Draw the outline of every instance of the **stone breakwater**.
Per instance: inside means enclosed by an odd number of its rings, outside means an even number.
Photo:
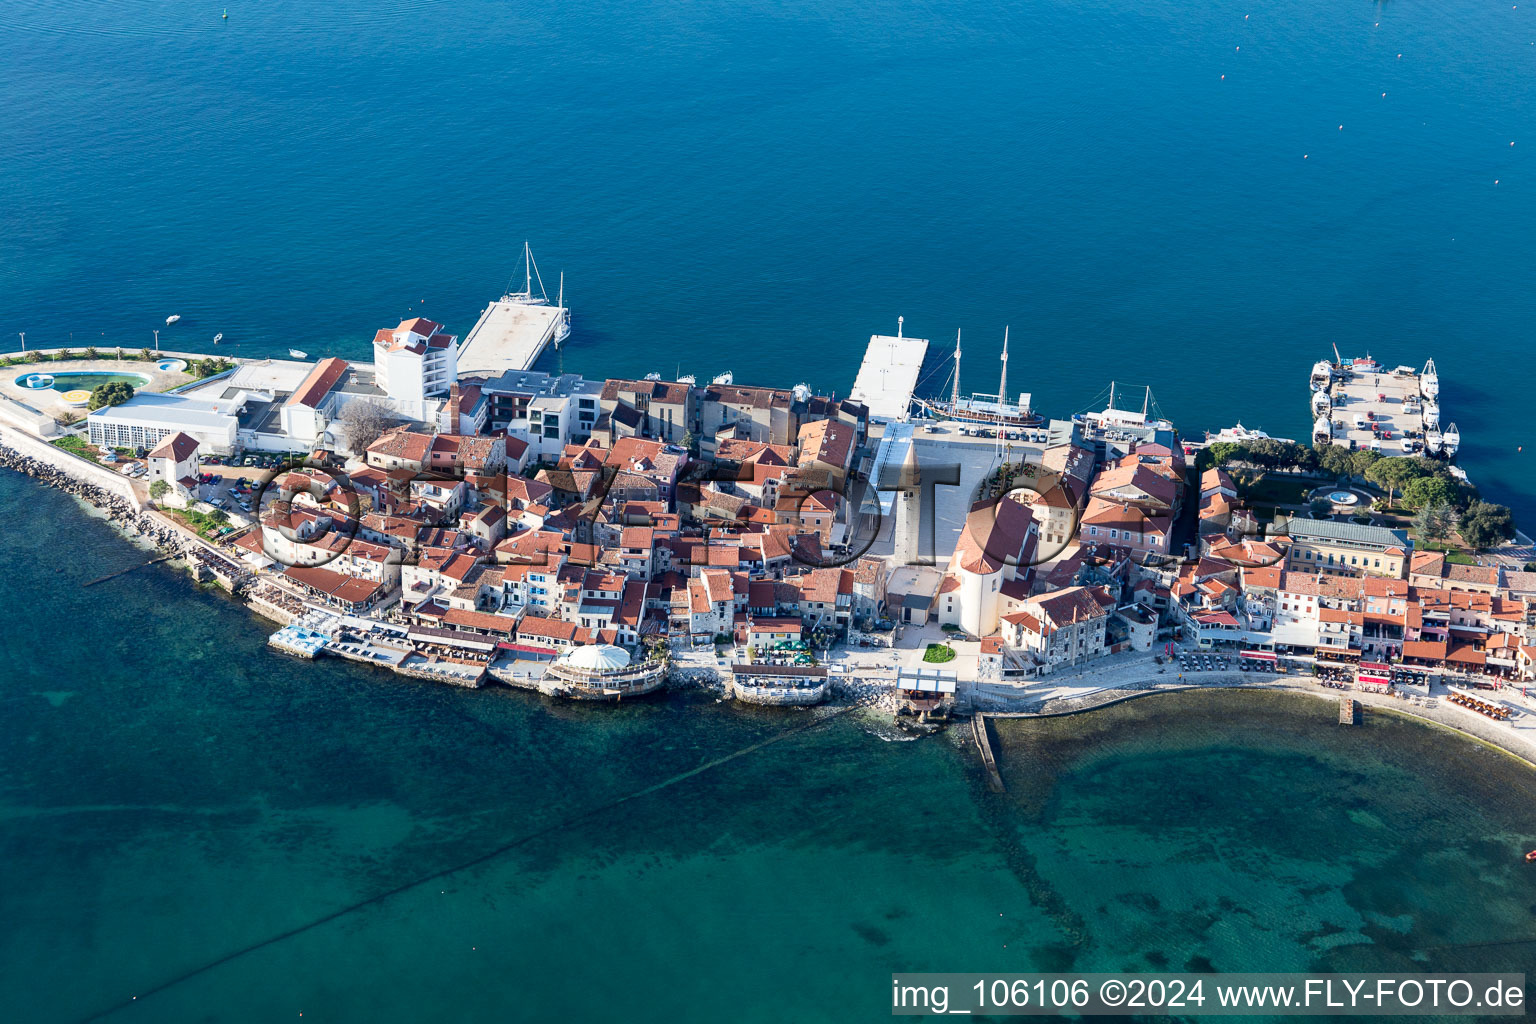
[[[180,556],[185,554],[186,540],[176,531],[135,506],[121,495],[64,471],[54,464],[22,453],[4,444],[0,444],[0,465],[24,474],[72,495],[102,512],[107,519],[128,535],[142,538],[167,554]]]

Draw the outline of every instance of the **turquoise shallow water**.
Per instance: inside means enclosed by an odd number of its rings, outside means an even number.
[[[80,582],[146,557],[59,494],[11,474],[0,476],[0,514],[25,524],[0,553],[8,604],[0,696],[0,1020],[68,1021],[121,1005],[107,1020],[201,1021],[334,1020],[882,1020],[891,970],[1527,968],[1533,951],[1536,877],[1518,857],[1536,834],[1536,772],[1453,735],[1372,715],[1364,729],[1339,730],[1328,703],[1234,694],[1148,699],[1079,719],[1002,726],[998,740],[1009,794],[990,795],[960,737],[892,743],[878,724],[847,716],[805,732],[808,714],[753,711],[682,696],[609,708],[570,707],[506,692],[462,693],[330,661],[302,663],[267,653],[260,620],[174,571],[155,567],[85,590]],[[782,738],[649,794],[621,799],[774,737]]]
[[[1463,0],[1244,5],[1205,0],[872,3],[811,0],[580,0],[560,4],[487,0],[247,0],[228,5],[159,0],[10,0],[0,10],[7,46],[0,73],[6,201],[0,207],[0,344],[107,344],[203,347],[223,331],[221,352],[365,355],[374,331],[414,309],[463,332],[520,267],[521,241],[531,239],[552,292],[562,268],[576,319],[565,368],[596,374],[734,370],[738,380],[848,391],[868,336],[896,324],[945,346],[965,328],[969,389],[993,389],[1003,325],[1012,324],[1011,385],[1059,415],[1087,406],[1111,376],[1153,385],[1166,411],[1191,432],[1243,422],[1296,438],[1310,425],[1303,378],[1331,346],[1404,364],[1439,359],[1446,415],[1462,427],[1464,464],[1484,488],[1536,516],[1524,383],[1533,300],[1536,137],[1527,137],[1536,82],[1536,5]]]

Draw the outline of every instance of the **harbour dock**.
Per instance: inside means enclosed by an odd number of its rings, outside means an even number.
[[[1339,697],[1339,724],[1351,726],[1358,724],[1359,708],[1359,702],[1352,697]]]
[[[552,341],[556,341],[565,322],[566,310],[558,305],[532,304],[512,298],[502,298],[489,303],[457,352],[459,374],[483,374],[498,375],[507,371],[529,370]]]
[[[1312,412],[1315,419],[1313,441],[1339,445],[1353,450],[1370,449],[1388,457],[1417,454],[1454,455],[1460,437],[1454,426],[1443,423],[1438,403],[1438,380],[1431,361],[1423,373],[1405,365],[1389,370],[1371,358],[1318,363],[1313,370]]]
[[[898,318],[898,334],[894,336],[872,335],[849,398],[867,406],[871,420],[890,422],[906,419],[929,343],[926,339],[905,337],[902,332],[902,318]]]

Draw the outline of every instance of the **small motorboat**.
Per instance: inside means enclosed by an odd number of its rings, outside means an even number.
[[[213,341],[214,344],[218,345],[224,336],[222,332],[215,334]]]
[[[1528,862],[1536,862],[1536,850],[1530,850],[1525,856],[1525,860]]]
[[[173,314],[175,315],[168,316],[165,321],[166,325],[168,326],[180,320],[182,317],[178,314]]]
[[[309,358],[307,353],[303,351],[295,349],[289,349],[288,352],[289,356],[297,360],[306,360]]]

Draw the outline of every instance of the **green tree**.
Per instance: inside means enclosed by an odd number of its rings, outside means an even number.
[[[1333,502],[1325,497],[1320,496],[1314,498],[1309,502],[1309,506],[1312,512],[1318,515],[1325,515],[1331,512],[1333,508]]]
[[[158,501],[162,498],[169,492],[170,488],[169,484],[163,479],[157,479],[150,484],[149,492],[150,496],[153,500]]]
[[[94,360],[98,358],[98,350],[93,346],[88,346],[85,351],[85,358]]]
[[[1214,442],[1207,447],[1213,465],[1222,466],[1234,460],[1244,446],[1235,442]]]
[[[1474,549],[1481,550],[1495,546],[1501,542],[1514,537],[1515,528],[1510,510],[1505,506],[1476,500],[1463,515],[1460,525],[1461,537]]]
[[[1336,445],[1328,444],[1314,449],[1319,468],[1330,475],[1341,477],[1350,473],[1351,453],[1345,448]]]
[[[134,388],[126,382],[116,381],[101,385],[93,390],[89,402],[89,409],[94,410],[107,406],[114,406],[119,405],[133,397],[134,393]]]
[[[1417,509],[1440,503],[1451,504],[1455,502],[1457,495],[1455,487],[1443,478],[1436,476],[1424,476],[1409,481],[1403,491],[1403,499],[1409,505]]]
[[[1350,453],[1349,464],[1349,472],[1356,476],[1365,476],[1368,471],[1381,457],[1378,453],[1368,449],[1359,449]]]
[[[1435,502],[1422,507],[1414,517],[1413,522],[1416,533],[1421,538],[1427,540],[1441,540],[1449,536],[1457,521],[1457,515],[1452,505],[1446,502]]]

